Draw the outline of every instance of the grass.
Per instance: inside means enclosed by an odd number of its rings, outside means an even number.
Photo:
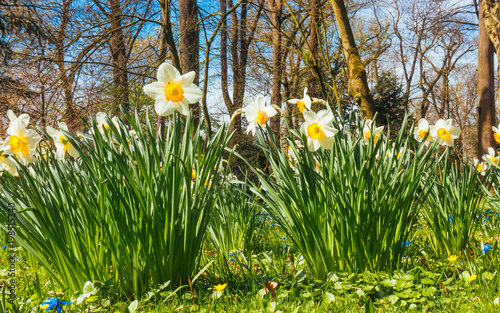
[[[434,251],[427,239],[430,233],[422,218],[418,222],[400,269],[390,272],[379,271],[374,273],[368,272],[356,274],[332,273],[324,280],[316,280],[304,273],[306,266],[292,243],[284,249],[283,238],[284,232],[271,218],[265,217],[255,224],[253,251],[241,251],[242,255],[233,262],[211,262],[191,286],[187,284],[176,288],[155,288],[139,302],[137,312],[322,312],[399,312],[404,311],[427,312],[498,312],[499,306],[494,304],[494,299],[499,296],[500,277],[497,271],[500,261],[497,245],[499,221],[496,214],[491,212],[483,218],[487,225],[475,233],[476,242],[487,240],[496,247],[486,253],[481,254],[479,245],[473,246],[470,254],[461,256],[454,262],[448,261],[446,257]],[[72,298],[67,290],[62,290],[52,283],[50,275],[41,267],[21,248],[16,249],[20,259],[15,262],[18,270],[16,289],[17,297],[25,303],[20,312],[44,312],[38,305],[48,297],[53,297],[49,292],[65,293],[59,297],[68,302]],[[79,305],[63,306],[64,312],[126,312],[131,300],[124,298],[118,290],[102,286],[99,292]],[[8,282],[9,249],[0,249],[1,282]],[[222,257],[206,248],[204,262]],[[221,292],[214,292],[214,285],[228,282],[227,287]],[[264,287],[271,282],[277,284],[273,293]],[[471,281],[464,273],[477,274],[477,279]],[[209,248],[211,244],[207,240],[204,247]],[[25,306],[28,301],[32,311]],[[226,275],[228,268],[231,272],[231,276]]]

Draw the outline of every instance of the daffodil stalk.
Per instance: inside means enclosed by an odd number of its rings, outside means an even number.
[[[259,184],[251,188],[264,202],[267,209],[275,216],[304,258],[312,275],[322,280],[330,272],[339,270],[353,272],[367,270],[378,270],[397,266],[403,255],[405,247],[400,244],[407,241],[413,224],[408,222],[417,211],[417,202],[421,178],[433,163],[437,146],[428,149],[407,138],[404,125],[393,146],[373,123],[365,130],[371,134],[367,136],[363,133],[363,122],[358,122],[357,134],[363,134],[362,138],[355,136],[356,130],[343,127],[332,118],[326,118],[331,112],[321,114],[322,118],[308,118],[302,132],[292,132],[288,141],[295,159],[291,161],[288,154],[275,148],[276,143],[269,143],[262,133],[257,136],[272,169],[272,176],[258,172]],[[297,137],[302,138],[302,145],[295,142]],[[352,120],[343,125],[352,125],[356,123]],[[336,134],[330,128],[338,130]]]
[[[467,255],[466,251],[473,243],[473,235],[479,224],[481,204],[483,198],[482,185],[489,186],[489,181],[487,177],[481,181],[479,177],[480,172],[476,165],[468,164],[466,159],[462,164],[452,163],[449,159],[449,149],[446,149],[441,162],[437,162],[435,167],[423,181],[431,183],[430,188],[424,191],[428,194],[428,203],[422,203],[422,212],[433,238],[433,247],[438,252],[447,255]]]
[[[202,122],[195,130],[191,115],[184,122],[176,113],[164,139],[155,142],[155,132],[147,119],[145,125],[141,125],[137,115],[135,119],[126,116],[135,134],[119,120],[115,123],[107,116],[101,126],[92,120],[90,135],[80,138],[63,131],[64,137],[80,157],[62,159],[52,152],[32,165],[32,171],[23,165],[19,169],[19,178],[7,177],[0,186],[0,225],[7,225],[9,203],[14,203],[17,210],[17,241],[53,274],[52,280],[73,291],[79,291],[86,281],[106,281],[111,278],[115,287],[120,288],[124,293],[138,297],[152,286],[170,281],[173,286],[183,283],[194,271],[198,263],[210,216],[217,199],[219,177],[223,174],[218,170],[229,136],[223,126],[205,145],[201,132]],[[192,178],[193,170],[197,174]]]

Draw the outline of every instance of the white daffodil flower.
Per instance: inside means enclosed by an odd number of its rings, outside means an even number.
[[[160,64],[157,74],[157,81],[144,86],[143,91],[149,96],[155,100],[155,109],[158,115],[163,116],[167,116],[173,114],[176,110],[185,116],[189,115],[189,105],[197,102],[201,100],[203,95],[201,89],[193,83],[195,76],[195,72],[194,71],[181,75],[175,67],[167,63]]]
[[[477,158],[473,158],[473,161],[474,167],[480,174],[484,176],[488,166],[487,164],[483,162],[479,162],[479,160]]]
[[[371,137],[372,124],[373,124],[374,132],[373,139],[375,144],[378,141],[384,128],[384,126],[376,127],[376,123],[370,119],[369,119],[365,121],[363,128],[363,139],[365,143],[368,143]]]
[[[71,156],[75,158],[79,157],[79,153],[72,144],[68,141],[64,135],[60,130],[63,130],[68,131],[66,123],[60,123],[58,124],[60,131],[55,129],[49,126],[46,128],[47,132],[53,139],[57,150],[56,153],[59,158],[64,159],[66,152]]]
[[[257,124],[259,124],[262,126],[266,125],[268,119],[274,116],[278,113],[272,106],[266,106],[265,100],[259,94],[256,99],[247,106],[243,110],[246,116],[248,123],[247,130],[247,134],[251,132],[253,136],[255,136]]]
[[[498,165],[498,160],[499,158],[495,156],[496,152],[493,147],[489,147],[488,150],[488,154],[483,155],[483,160],[488,161],[494,164],[494,165]]]
[[[424,144],[427,145],[432,142],[435,140],[434,139],[430,134],[433,128],[426,119],[423,118],[419,120],[418,125],[414,130],[414,137],[417,142],[422,142],[427,134],[429,134]]]
[[[436,123],[434,127],[431,131],[431,135],[434,139],[438,141],[438,143],[442,145],[453,146],[454,140],[458,138],[460,134],[460,129],[457,127],[452,125],[452,119],[445,120],[439,119]]]
[[[9,150],[4,152],[8,153],[11,152],[17,156],[20,160],[28,162],[32,162],[36,161],[35,153],[36,145],[41,139],[39,135],[35,130],[31,129],[26,129],[27,125],[27,121],[29,121],[29,116],[22,114],[10,123],[10,125],[7,129],[7,134],[10,136],[6,138],[6,144],[3,145]]]
[[[16,120],[19,119],[22,121],[26,128],[27,126],[30,118],[28,114],[24,113],[20,115],[18,117],[14,114],[12,110],[8,110],[7,113],[7,117],[9,118],[10,122],[10,124],[9,125]]]
[[[500,125],[499,123],[498,127],[492,127],[492,129],[494,133],[494,138],[496,142],[500,144]]]
[[[2,175],[4,171],[8,171],[11,175],[16,176],[17,174],[17,167],[16,163],[13,159],[13,158],[9,156],[10,149],[7,146],[7,142],[2,142],[4,141],[0,139],[0,176]]]
[[[292,99],[288,100],[288,103],[295,104],[298,106],[300,113],[303,113],[304,109],[311,110],[311,100],[309,96],[307,94],[307,88],[304,88],[304,92],[303,97],[302,99]]]
[[[104,130],[109,130],[110,127],[107,120],[107,114],[103,112],[98,112],[96,116],[97,127],[99,131],[103,134],[104,134]],[[116,126],[115,127],[119,128],[118,118],[119,117],[115,116],[111,118],[112,123]]]
[[[307,143],[308,149],[312,151],[316,151],[320,147],[327,149],[332,149],[334,141],[334,137],[338,130],[334,128],[332,124],[334,117],[332,112],[328,110],[320,110],[317,114],[312,111],[303,111],[305,122],[302,126],[302,131],[306,134],[307,138]]]

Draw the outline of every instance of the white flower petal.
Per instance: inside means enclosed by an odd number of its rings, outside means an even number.
[[[304,111],[303,114],[305,121],[307,124],[308,125],[315,123],[318,123],[318,118],[316,114],[312,111]]]
[[[165,91],[165,84],[161,82],[154,82],[149,84],[148,84],[143,87],[143,91],[150,97],[156,101],[159,101],[166,100]]]
[[[203,94],[201,89],[197,86],[193,84],[190,84],[192,85],[188,88],[183,89],[184,91],[183,97],[190,103],[195,103],[199,102],[202,98]]]
[[[332,137],[324,136],[326,137],[321,137],[319,140],[319,144],[325,149],[329,150],[332,149],[334,141],[333,136]]]
[[[278,111],[273,108],[274,107],[268,106],[262,109],[263,112],[265,112],[268,118],[275,116],[278,112]]]
[[[187,116],[190,114],[189,105],[186,100],[186,103],[184,103],[184,98],[182,101],[178,102],[172,102],[176,109],[183,115]]]
[[[156,102],[155,105],[155,110],[158,115],[163,116],[167,116],[173,114],[176,110],[176,108],[171,101],[163,100],[164,101]]]
[[[192,84],[193,86],[194,77],[195,79],[196,73],[193,71],[192,71],[176,78],[175,81],[177,83],[184,89],[185,88],[191,87]]]
[[[180,74],[178,70],[172,65],[167,63],[164,63],[160,65],[160,66],[157,73],[157,79],[158,81],[166,84],[167,83],[173,82]]]
[[[318,120],[318,124],[330,126],[334,118],[333,114],[331,111],[327,110],[322,110],[317,113]]]

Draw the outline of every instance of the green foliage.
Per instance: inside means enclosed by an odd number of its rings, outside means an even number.
[[[434,150],[425,150],[423,144],[416,148],[414,154],[408,149],[414,148],[414,142],[406,137],[405,128],[399,133],[393,148],[386,137],[375,144],[372,137],[367,145],[345,128],[335,136],[335,142],[332,151],[320,150],[314,154],[307,149],[302,149],[292,140],[288,140],[297,161],[276,149],[277,145],[274,138],[268,140],[260,133],[259,140],[272,168],[272,174],[259,173],[260,186],[253,185],[253,191],[263,199],[266,209],[278,217],[281,224],[305,259],[313,276],[323,280],[328,273],[337,270],[352,272],[368,270],[372,271],[396,267],[405,251],[402,242],[406,242],[412,228],[412,218],[416,210],[416,201],[422,176],[431,167]],[[362,125],[358,123],[358,132],[362,133]]]
[[[48,153],[30,168],[21,167],[19,179],[6,174],[0,197],[0,219],[4,230],[7,223],[8,203],[15,203],[18,229],[16,238],[19,244],[35,257],[61,286],[67,286],[72,291],[80,290],[86,281],[106,281],[110,278],[114,286],[126,294],[134,293],[137,297],[150,288],[171,281],[173,286],[183,282],[193,273],[200,254],[210,215],[216,202],[217,194],[218,169],[228,138],[227,133],[223,127],[204,145],[200,126],[195,130],[190,116],[185,122],[176,114],[165,136],[155,143],[155,133],[147,119],[146,131],[142,131],[137,116],[135,121],[127,116],[128,121],[136,133],[136,138],[121,122],[118,128],[109,120],[109,130],[100,130],[92,120],[93,135],[80,139],[69,133],[64,134],[79,151],[81,158],[77,160],[60,160],[52,153]]]
[[[479,223],[481,216],[481,201],[483,197],[482,187],[477,170],[471,165],[466,162],[460,165],[449,161],[448,149],[447,149],[442,162],[437,163],[435,168],[424,178],[423,183],[432,181],[429,189],[423,188],[423,192],[428,194],[428,205],[423,205],[423,214],[432,233],[432,242],[435,250],[448,256],[462,254],[466,254],[471,245],[471,240]],[[485,184],[489,185],[486,179]]]

